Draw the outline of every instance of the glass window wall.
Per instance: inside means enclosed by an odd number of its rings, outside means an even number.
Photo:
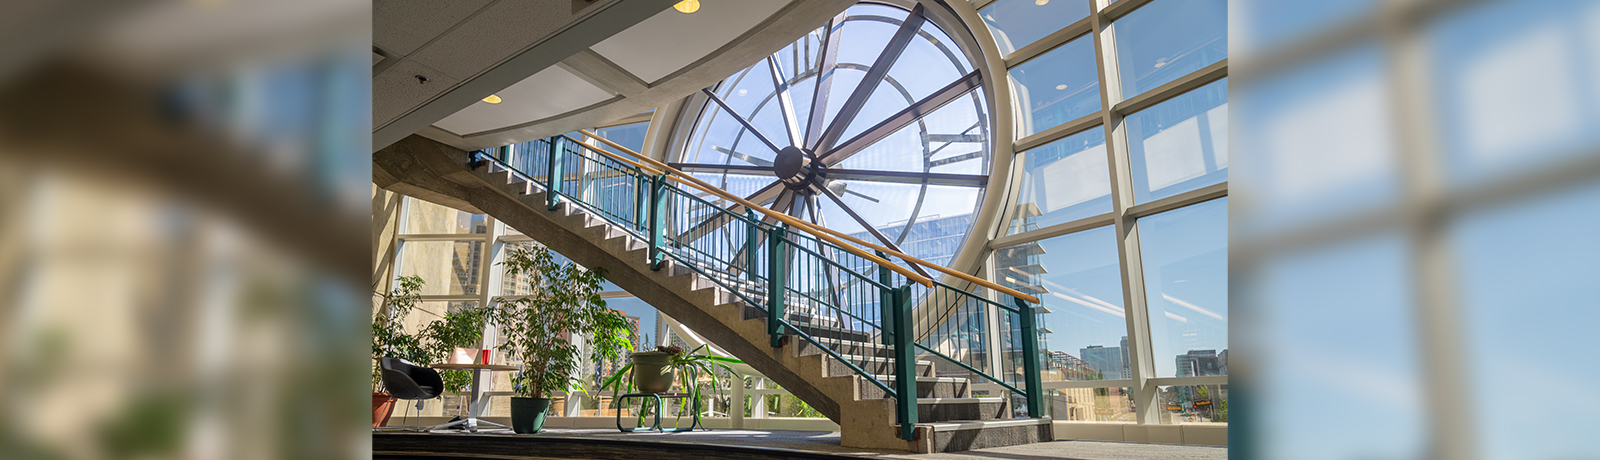
[[[1067,43],[1012,68],[1009,74],[1014,86],[1016,105],[1021,111],[1017,122],[1018,136],[1024,137],[1085,116],[1100,113],[1101,101],[1093,38],[1085,36]]]

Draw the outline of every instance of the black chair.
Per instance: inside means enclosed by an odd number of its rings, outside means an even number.
[[[436,370],[423,366],[419,366],[399,358],[385,357],[380,359],[383,383],[388,392],[396,398],[403,400],[415,400],[419,416],[424,401],[438,397],[443,393],[444,386],[441,376]],[[409,406],[403,416],[402,429],[412,429],[405,426],[405,422],[408,418]]]

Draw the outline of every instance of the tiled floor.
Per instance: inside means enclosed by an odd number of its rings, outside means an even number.
[[[548,429],[538,434],[521,436],[577,438],[617,438],[630,440],[672,443],[707,444],[788,449],[872,458],[909,458],[935,460],[973,459],[1024,460],[1144,460],[1148,459],[1219,460],[1227,458],[1228,449],[1223,447],[1089,441],[1059,441],[950,453],[914,455],[903,452],[879,451],[848,448],[839,445],[839,432],[734,430],[697,431],[681,433],[656,433],[652,432],[622,433],[614,429]],[[508,430],[479,430],[478,436],[515,436]],[[447,431],[454,434],[462,431]]]

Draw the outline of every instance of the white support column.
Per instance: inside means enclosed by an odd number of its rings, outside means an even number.
[[[728,410],[728,417],[730,420],[730,428],[735,429],[744,429],[744,411],[746,406],[745,401],[745,376],[736,374],[732,383],[731,405]]]
[[[479,294],[479,308],[489,308],[491,301],[502,282],[501,272],[495,269],[504,258],[503,243],[497,239],[502,233],[501,225],[491,216],[485,215],[486,230],[483,242],[483,254],[480,258]],[[479,414],[488,414],[493,399],[482,393],[498,390],[494,384],[494,372],[480,371],[486,383],[479,386],[479,394],[474,395]],[[498,342],[497,328],[491,324],[486,324],[479,344],[479,348],[492,349]],[[500,359],[498,351],[491,351],[491,362]]]
[[[752,419],[764,419],[767,411],[766,406],[765,393],[757,391],[756,396],[752,401],[751,416]],[[753,387],[757,390],[765,389],[765,377],[754,379]]]

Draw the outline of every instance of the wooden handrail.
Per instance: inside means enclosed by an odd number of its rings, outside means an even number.
[[[931,286],[931,281],[923,282],[926,278],[910,272],[897,265],[874,256],[865,256],[863,251],[857,251],[851,246],[829,237],[831,235],[859,244],[918,265],[933,269],[962,280],[1022,299],[1034,304],[1041,304],[1040,300],[1035,296],[1002,286],[987,280],[933,263],[847,235],[832,229],[813,225],[767,209],[703,182],[663,163],[640,154],[586,130],[580,130],[583,134],[670,172],[675,180],[681,175],[697,183],[691,185],[704,191],[722,196],[745,206],[778,218],[793,226],[807,230],[811,234],[882,265],[926,286]]]
[[[820,234],[804,222],[755,204],[697,179],[665,164],[649,158],[586,130],[580,130],[583,134],[638,158],[670,173],[667,177],[678,182],[734,202],[790,225],[804,230],[849,252],[899,273],[913,281],[926,286],[932,286],[932,280],[919,275],[914,272],[824,234]]]
[[[853,251],[851,246],[829,237],[835,236],[905,260],[909,263],[917,264],[978,285],[1037,304],[1041,303],[1037,297],[1017,291],[977,277],[933,263],[847,235],[829,228],[816,226],[767,209],[746,201],[679,171],[661,162],[649,158],[586,130],[579,130],[584,134],[674,174],[672,177],[685,176],[697,183],[695,188],[724,197],[750,208],[775,216],[789,224],[806,230],[814,236],[827,241],[858,255],[862,255],[865,251]],[[930,287],[932,282],[921,282],[927,278],[908,273],[900,267],[876,257],[867,257],[871,260],[906,276],[910,279]]]
[[[601,154],[624,163],[638,168],[653,175],[664,175],[664,173],[658,170],[631,160],[627,159],[608,151],[591,146],[585,143],[572,138],[564,134],[558,136],[568,140],[584,148]]]

